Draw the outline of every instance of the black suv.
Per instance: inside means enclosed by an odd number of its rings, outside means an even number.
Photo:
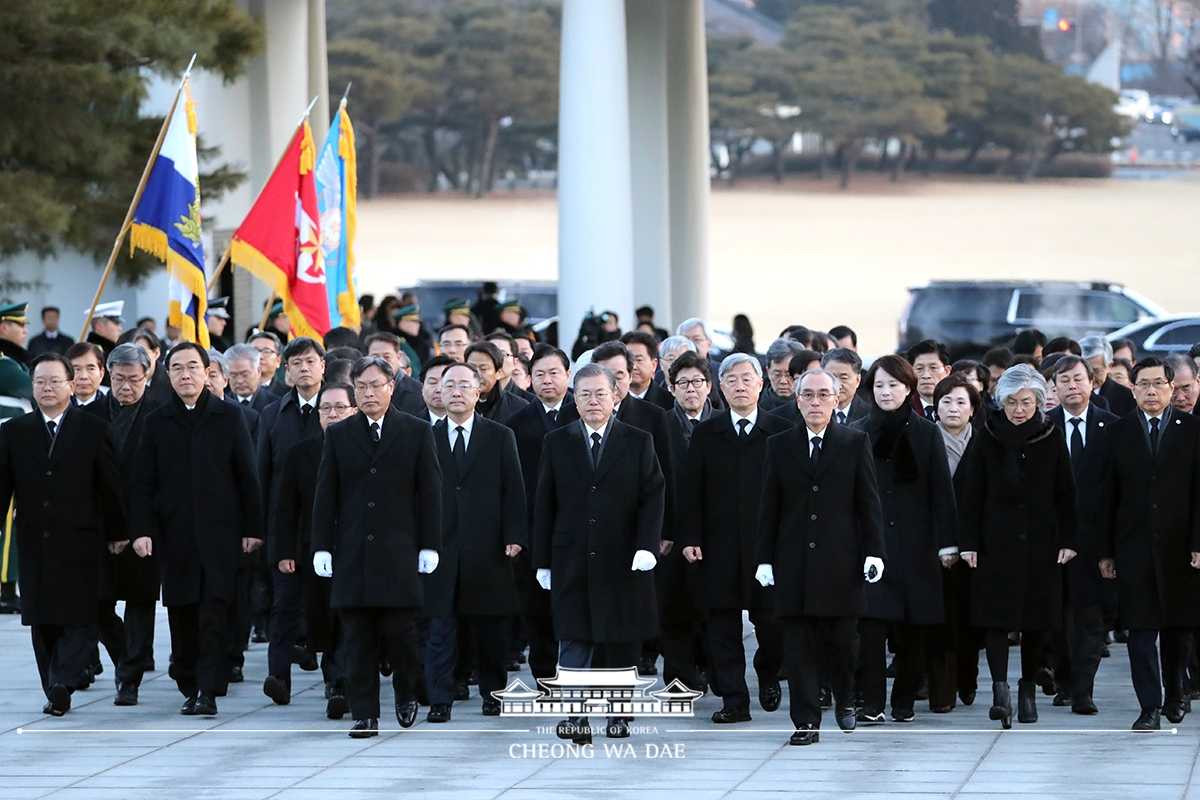
[[[1035,327],[1050,337],[1065,335],[1077,340],[1091,333],[1107,334],[1140,320],[1165,315],[1163,309],[1121,285],[1107,282],[1035,281],[933,281],[925,285],[910,287],[910,298],[899,320],[898,350],[904,353],[911,345],[928,338],[948,344],[953,359],[978,358],[993,347],[1009,344],[1018,331]]]

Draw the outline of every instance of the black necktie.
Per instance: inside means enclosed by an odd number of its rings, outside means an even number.
[[[602,438],[600,433],[593,432],[591,435],[592,441],[591,455],[594,468],[599,466],[600,452]]]
[[[455,460],[456,466],[461,470],[466,455],[465,434],[465,430],[463,426],[459,425],[454,429],[457,434],[457,438],[452,452]]]
[[[1150,420],[1150,432],[1149,436],[1152,455],[1157,455],[1157,451],[1159,443],[1159,438],[1160,432],[1159,430],[1160,418],[1154,418]]]
[[[241,398],[240,401],[242,405],[249,406],[251,401],[250,402],[250,398]]]
[[[547,415],[552,425],[556,424],[558,413],[559,413],[557,409],[551,409],[547,411]]]
[[[377,422],[372,422],[370,426],[372,438],[374,442],[378,442],[381,438],[380,423],[376,421]]]
[[[58,424],[53,420],[49,420],[47,423],[47,428],[50,438],[50,445],[52,448],[56,437],[56,432]]]
[[[838,410],[836,413],[836,421],[840,424],[846,424],[846,415],[844,411]]]
[[[926,418],[932,421],[936,418],[935,407],[932,405],[925,405],[924,408]]]
[[[311,411],[313,406],[301,404],[302,428],[306,427],[309,421]]]
[[[814,466],[817,465],[821,451],[822,439],[821,437],[814,437],[811,441],[812,448],[811,459]]]
[[[1071,436],[1071,441],[1070,446],[1072,463],[1077,465],[1083,454],[1084,446],[1081,428],[1082,418],[1075,417],[1069,420],[1074,427]]]
[[[739,429],[738,433],[739,439],[744,439],[748,436],[747,429],[750,423],[748,419],[739,419],[737,424]]]
[[[689,420],[693,432],[699,423],[699,418],[694,418]]]

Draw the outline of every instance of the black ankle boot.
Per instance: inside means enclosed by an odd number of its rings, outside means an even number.
[[[1036,723],[1038,719],[1036,704],[1036,693],[1039,685],[1032,680],[1021,679],[1018,685],[1018,722],[1023,723]]]
[[[989,712],[989,719],[1000,721],[1004,730],[1012,727],[1012,713],[1011,698],[1009,686],[1006,682],[993,682],[993,704]]]

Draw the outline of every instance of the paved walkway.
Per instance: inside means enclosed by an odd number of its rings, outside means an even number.
[[[992,796],[1155,799],[1200,797],[1197,757],[1200,752],[1200,724],[1189,717],[1174,733],[1134,734],[1127,731],[1137,714],[1123,645],[1113,645],[1097,680],[1098,717],[1079,717],[1039,696],[1040,722],[1003,733],[987,717],[987,697],[947,715],[933,715],[919,705],[915,724],[890,723],[844,735],[827,714],[820,745],[790,748],[786,707],[771,715],[753,705],[753,722],[718,728],[707,720],[721,701],[701,697],[693,719],[641,719],[634,723],[658,730],[624,740],[606,754],[607,739],[598,738],[589,758],[556,756],[559,739],[536,728],[556,719],[483,718],[477,697],[456,706],[451,724],[419,723],[403,733],[392,717],[380,721],[385,729],[376,740],[349,740],[349,721],[327,721],[319,673],[295,672],[293,702],[277,708],[260,692],[266,669],[266,645],[254,645],[248,653],[245,684],[232,686],[215,719],[179,716],[181,697],[163,669],[147,677],[138,708],[114,707],[111,664],[92,689],[74,694],[72,711],[62,718],[45,717],[28,631],[13,616],[3,616],[0,627],[0,798],[163,800],[206,798],[305,800],[381,800],[399,795],[444,798],[627,798],[643,792],[653,800],[735,797],[743,800],[792,796],[854,798]],[[157,664],[165,668],[169,651],[165,614],[159,614]],[[532,683],[526,669],[517,675]]]

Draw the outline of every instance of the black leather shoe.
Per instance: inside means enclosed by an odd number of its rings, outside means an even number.
[[[119,706],[136,706],[138,703],[138,686],[130,683],[123,683],[118,688],[116,696],[114,700],[114,705]]]
[[[88,690],[94,681],[94,676],[92,672],[92,668],[88,667],[84,671],[82,679],[74,688],[77,690]]]
[[[892,718],[894,721],[903,723],[910,722],[914,719],[915,715],[913,708],[904,708],[898,709],[893,706],[892,713]]]
[[[1036,671],[1034,682],[1042,688],[1044,694],[1048,696],[1054,696],[1056,693],[1056,688],[1054,675],[1054,671],[1049,667],[1043,666]]]
[[[1055,696],[1052,704],[1056,707],[1066,707],[1072,705],[1072,693],[1066,690],[1059,690]]]
[[[791,736],[789,740],[789,745],[798,746],[804,746],[819,743],[819,731],[813,728],[797,729]]]
[[[1092,698],[1086,695],[1080,695],[1075,698],[1072,704],[1072,712],[1077,714],[1086,715],[1090,715],[1098,713],[1098,709]]]
[[[1111,657],[1111,652],[1108,644],[1103,644],[1101,647],[1101,658],[1107,658]]]
[[[297,663],[302,670],[311,672],[319,669],[319,662],[317,654],[306,649],[303,650],[304,655]]]
[[[626,738],[630,737],[630,729],[627,723],[623,718],[617,717],[610,717],[607,724],[606,731],[607,738],[615,739]]]
[[[91,671],[94,678],[104,673],[104,669],[103,664],[98,659],[91,667]]]
[[[272,700],[275,704],[282,705],[288,705],[290,702],[290,690],[285,681],[277,676],[269,676],[264,680],[263,689],[263,693]]]
[[[244,675],[243,668],[239,666],[232,666],[230,669],[229,683],[239,683],[244,682]]]
[[[954,709],[954,705],[932,704],[931,703],[930,708],[931,713],[938,714],[944,714],[952,712]]]
[[[455,682],[453,685],[453,699],[456,701],[464,701],[470,699],[470,690],[468,684],[461,682]]]
[[[856,726],[856,713],[853,706],[839,706],[836,711],[837,722],[840,729],[845,732],[850,732],[854,730]]]
[[[572,717],[557,723],[556,732],[558,738],[571,741],[578,745],[592,744],[592,735],[589,721],[587,717]]]
[[[433,705],[427,714],[427,722],[434,723],[442,723],[449,722],[451,718],[451,704],[441,703]]]
[[[751,721],[751,716],[748,707],[725,707],[713,713],[712,722],[719,724],[733,723]]]
[[[1012,725],[1012,712],[1010,688],[1007,682],[993,682],[993,704],[989,711],[989,719],[1000,721],[1003,729],[1010,729]]]
[[[343,694],[339,690],[330,696],[327,700],[327,707],[326,714],[328,719],[341,720],[349,710],[349,706]]]
[[[266,643],[269,641],[267,632],[260,628],[255,627],[252,632],[250,641],[254,643]]]
[[[781,687],[779,681],[773,681],[760,683],[759,694],[759,698],[760,704],[764,711],[769,712],[774,712],[780,707],[782,695]]]
[[[1113,630],[1113,642],[1124,644],[1128,642],[1128,631],[1123,629]]]
[[[190,697],[186,698],[180,709],[181,715],[190,716],[196,714],[195,708],[196,704],[196,699],[195,695]]]
[[[376,718],[356,720],[349,733],[350,738],[368,738],[378,736],[378,722]]]
[[[659,674],[656,665],[656,661],[649,658],[643,657],[639,662],[637,669],[640,676],[650,676]]]
[[[1132,731],[1152,731],[1161,729],[1160,716],[1159,708],[1144,708],[1141,714],[1132,726]]]
[[[856,720],[863,723],[881,723],[885,722],[885,715],[882,711],[863,706],[857,711]]]
[[[69,688],[62,684],[55,684],[49,690],[48,695],[50,711],[49,712],[52,716],[61,717],[71,708],[71,693]]]
[[[416,699],[405,702],[396,704],[396,713],[397,719],[402,728],[409,728],[415,723],[419,707]]]
[[[485,699],[482,704],[482,716],[501,716],[502,706],[501,701],[494,699]]]
[[[194,714],[202,716],[216,716],[218,712],[215,697],[202,693],[196,698],[194,709]]]
[[[1183,721],[1185,714],[1185,710],[1182,702],[1173,700],[1165,704],[1161,713],[1173,724],[1177,724]]]
[[[819,690],[819,702],[822,709],[827,709],[832,707],[833,703],[833,699],[831,691],[826,687],[821,687]]]
[[[959,698],[964,705],[968,706],[972,705],[977,693],[977,689],[964,689],[959,691]]]

